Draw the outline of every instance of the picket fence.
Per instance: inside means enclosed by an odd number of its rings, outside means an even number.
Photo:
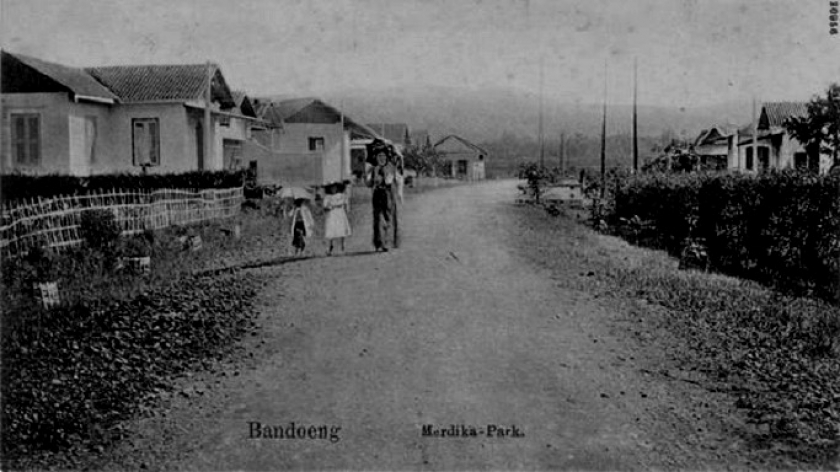
[[[0,213],[0,252],[5,256],[15,256],[35,245],[45,245],[58,250],[80,244],[82,240],[80,229],[81,214],[86,211],[102,209],[112,211],[123,235],[138,234],[147,229],[155,230],[171,226],[186,225],[232,217],[239,213],[244,196],[243,187],[238,188],[194,190],[174,189],[147,190],[143,189],[102,191],[86,194],[25,201],[3,207]]]

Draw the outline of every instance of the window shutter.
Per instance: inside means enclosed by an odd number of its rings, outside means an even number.
[[[90,116],[85,117],[85,151],[88,156],[90,164],[96,164],[96,159],[95,151],[97,132],[97,121],[96,117]]]
[[[29,132],[30,136],[29,147],[29,160],[31,164],[38,164],[40,160],[40,136],[39,117],[35,116],[29,117]]]
[[[134,160],[133,164],[137,166],[148,165],[148,136],[145,123],[141,122],[135,122],[133,130],[134,154]]]
[[[13,119],[13,124],[14,130],[12,138],[15,151],[15,159],[16,163],[27,164],[27,158],[26,121],[26,117],[15,116]]]
[[[153,165],[160,165],[159,147],[160,143],[159,136],[158,123],[154,121],[147,122],[149,130],[149,163]]]

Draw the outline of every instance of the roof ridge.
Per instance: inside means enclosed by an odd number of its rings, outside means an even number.
[[[208,63],[168,63],[166,64],[142,64],[112,65],[90,66],[83,67],[82,69],[105,69],[128,68],[153,67],[205,67]],[[220,66],[214,62],[210,62],[210,65],[219,70]]]

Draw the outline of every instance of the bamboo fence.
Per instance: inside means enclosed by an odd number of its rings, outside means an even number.
[[[194,190],[172,189],[145,190],[141,189],[101,191],[82,195],[66,196],[48,199],[36,199],[17,202],[13,205],[4,206],[0,212],[0,253],[8,257],[24,252],[34,245],[45,245],[58,250],[82,243],[80,224],[82,212],[93,210],[107,210],[113,212],[122,235],[131,235],[172,226],[181,226],[231,217],[238,214],[243,200],[243,187],[238,188]]]

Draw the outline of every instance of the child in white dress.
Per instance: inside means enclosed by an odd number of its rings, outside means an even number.
[[[345,238],[350,236],[352,232],[346,210],[348,203],[346,192],[346,184],[341,182],[331,184],[326,187],[326,194],[323,201],[323,205],[326,212],[325,225],[325,237],[329,242],[329,248],[328,255],[332,255],[334,239],[340,239],[341,251],[345,252]]]

